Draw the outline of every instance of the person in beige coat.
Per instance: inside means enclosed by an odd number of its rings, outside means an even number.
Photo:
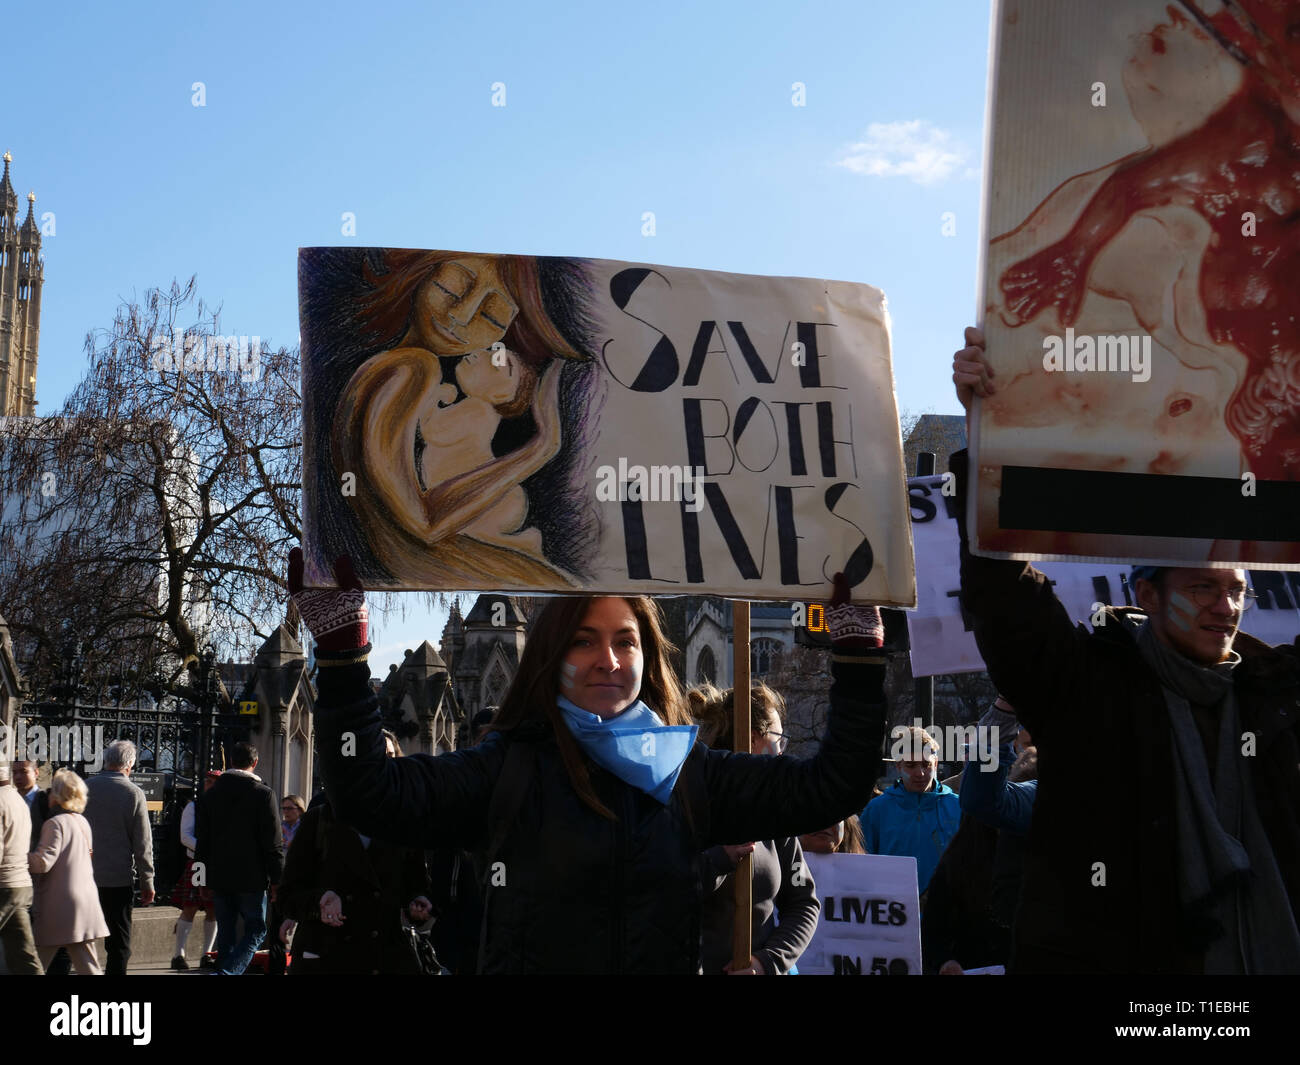
[[[77,973],[96,976],[102,973],[93,948],[94,941],[109,934],[94,881],[92,861],[92,832],[82,813],[89,797],[85,782],[71,770],[61,769],[54,776],[50,790],[50,816],[43,824],[37,849],[29,855],[29,867],[34,876],[33,934],[42,965],[47,967],[60,946],[65,948]]]
[[[43,971],[38,961],[28,914],[33,898],[32,884],[28,864],[31,830],[28,806],[16,788],[10,784],[11,771],[4,754],[0,751],[0,942],[3,946],[6,965],[11,974],[42,975]]]

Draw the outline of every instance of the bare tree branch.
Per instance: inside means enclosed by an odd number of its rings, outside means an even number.
[[[0,432],[0,606],[33,669],[49,673],[69,639],[94,643],[88,662],[128,662],[139,674],[170,673],[174,687],[209,642],[223,658],[246,655],[285,618],[284,558],[300,536],[301,422],[297,351],[263,349],[257,339],[222,337],[218,316],[203,305],[193,279],[121,304],[110,328],[88,334],[86,374],[54,418],[9,420]]]

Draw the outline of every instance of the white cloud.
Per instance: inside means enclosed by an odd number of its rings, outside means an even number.
[[[859,174],[881,177],[903,177],[923,185],[937,184],[956,174],[968,175],[973,172],[967,165],[968,151],[947,132],[922,119],[886,123],[873,123],[869,125],[864,139],[849,146],[837,163]]]

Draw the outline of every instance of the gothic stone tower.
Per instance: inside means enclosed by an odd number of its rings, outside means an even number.
[[[10,153],[3,155],[4,168],[0,183],[0,415],[28,417],[34,415],[43,263],[40,255],[41,235],[34,216],[35,194],[29,192],[27,216],[20,228],[17,224],[18,199],[10,180]]]

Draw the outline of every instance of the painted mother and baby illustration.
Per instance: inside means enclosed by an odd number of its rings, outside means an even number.
[[[1092,462],[1143,473],[1204,473],[1211,441],[1235,439],[1237,448],[1212,445],[1220,456],[1263,480],[1300,481],[1300,181],[1300,0],[1226,0],[1211,14],[1211,0],[1166,6],[1167,20],[1136,36],[1123,76],[1131,112],[1148,139],[1148,147],[1062,182],[1017,227],[993,240],[994,285],[988,310],[1015,329],[1052,310],[1061,329],[1090,318],[1084,302],[1093,294],[1091,327],[1101,333],[1109,320],[1124,322],[1114,300],[1128,304],[1141,327],[1184,364],[1164,377],[1169,392],[1159,410],[1123,381],[1025,373],[1010,384],[994,418],[1009,429],[1039,425],[1047,408],[1073,419],[1079,432],[1058,434],[1061,442],[1088,436],[1104,450],[1109,426],[1132,425],[1141,431],[1124,438],[1128,452],[1099,453]],[[1104,260],[1105,251],[1127,238],[1124,254]],[[1124,231],[1145,219],[1142,240]],[[1036,327],[1054,328],[1050,317]]]
[[[352,283],[343,312],[366,353],[341,389],[317,448],[329,447],[336,473],[355,472],[354,492],[318,500],[323,526],[337,525],[341,510],[348,507],[363,549],[357,571],[375,580],[376,563],[397,586],[474,587],[488,579],[503,587],[577,587],[583,572],[571,528],[552,538],[547,531],[583,523],[565,489],[571,477],[564,458],[580,452],[584,436],[594,430],[591,409],[595,364],[587,347],[582,272],[579,261],[384,249],[350,260]],[[356,355],[317,372],[342,376]],[[542,292],[549,283],[550,310]]]

